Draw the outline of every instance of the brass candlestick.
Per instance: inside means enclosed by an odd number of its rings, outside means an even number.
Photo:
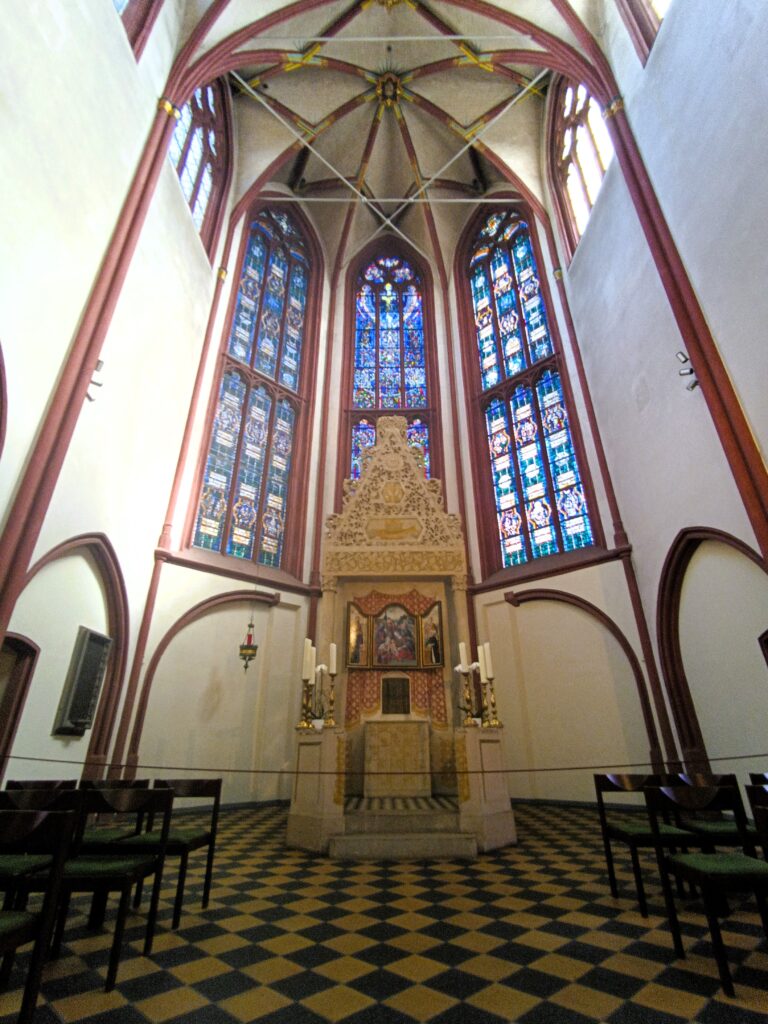
[[[481,679],[482,695],[482,703],[481,724],[483,728],[490,727],[492,723],[489,713],[488,690],[488,680],[482,681]]]
[[[488,687],[490,702],[490,716],[488,724],[490,727],[497,728],[503,726],[497,716],[495,692],[494,691],[493,683],[494,677],[490,676],[488,678]]]
[[[462,665],[459,669],[463,677],[464,691],[464,703],[465,717],[463,723],[465,727],[476,727],[477,723],[474,720],[473,712],[474,704],[470,680],[471,672],[471,668]]]
[[[295,729],[303,730],[312,728],[311,717],[311,685],[310,680],[306,679],[302,681],[302,696],[301,717]]]
[[[335,679],[336,673],[329,673],[330,681],[328,699],[328,709],[325,716],[325,725],[332,727],[336,725],[336,722],[334,716],[335,692]]]

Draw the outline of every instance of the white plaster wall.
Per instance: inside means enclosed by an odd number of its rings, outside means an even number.
[[[749,771],[764,771],[768,752],[768,667],[756,639],[768,628],[768,576],[755,564],[727,545],[707,541],[698,548],[687,569],[680,601],[680,643],[684,668],[713,771],[734,773],[745,779]]]
[[[679,530],[694,523],[715,526],[754,544],[754,538],[701,391],[688,392],[675,353],[684,347],[616,160],[609,169],[591,219],[565,277],[569,299],[621,512],[633,547],[646,614],[653,629],[656,595],[663,559]],[[761,276],[750,271],[736,285],[730,268],[724,271],[735,286],[726,300],[721,292],[698,284],[715,261],[725,270],[729,254],[760,247],[764,228],[755,211],[763,207],[759,174],[741,180],[737,207],[724,157],[734,135],[740,151],[738,176],[745,163],[753,168],[763,164],[761,133],[738,127],[730,116],[730,84],[717,93],[707,83],[739,80],[727,58],[710,52],[705,63],[695,48],[712,32],[723,5],[679,5],[685,10],[696,7],[696,15],[672,32],[675,6],[645,70],[644,84],[627,110],[708,319],[728,320],[731,342],[720,347],[742,397],[753,423],[762,418],[765,403],[757,394],[767,373],[765,350],[755,351],[765,298],[754,284]],[[706,122],[718,125],[718,132],[705,133],[683,106],[702,89],[710,102]],[[705,134],[724,159],[720,165],[699,151],[695,173],[689,157]],[[751,229],[737,226],[743,211],[750,211]],[[708,189],[693,186],[705,176]]]
[[[156,108],[158,78],[164,77],[173,25],[173,8],[157,22],[158,40],[147,50],[139,71],[117,14],[110,2],[66,4],[53,0],[15,4],[12,16],[5,17],[0,35],[0,62],[3,68],[5,102],[0,108],[0,169],[6,197],[3,230],[0,234],[0,339],[6,364],[10,430],[0,465],[0,500],[5,504],[17,480],[110,237]]]
[[[11,620],[10,631],[24,635],[39,646],[40,652],[30,684],[5,778],[78,778],[91,738],[90,730],[82,737],[51,736],[55,717],[80,625],[101,633],[108,634],[105,602],[99,578],[89,556],[76,554],[53,562],[38,573],[21,595]]]
[[[182,775],[223,774],[225,781],[223,798],[227,803],[289,798],[295,751],[295,728],[301,705],[300,660],[306,627],[306,600],[285,593],[276,607],[246,600],[214,610],[176,635],[162,656],[153,679],[139,751],[138,774],[154,776],[179,770]],[[194,605],[217,594],[248,589],[242,584],[170,565],[164,568],[158,605],[147,650],[146,664],[171,626]],[[245,673],[238,652],[251,612],[258,654]]]
[[[476,597],[478,640],[491,642],[499,717],[504,726],[504,741],[509,790],[512,798],[594,800],[593,773],[612,766],[638,765],[641,772],[648,763],[650,745],[644,726],[634,672],[616,640],[593,616],[574,606],[539,599],[514,607],[505,601],[501,590]],[[532,587],[563,591],[591,602],[616,622],[640,658],[639,642],[620,564],[610,564],[564,575],[550,581],[512,588],[521,593]]]

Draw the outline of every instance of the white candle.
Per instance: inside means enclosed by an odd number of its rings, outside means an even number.
[[[330,643],[329,648],[329,666],[328,670],[330,675],[336,675],[337,671],[337,648],[335,643]]]
[[[309,674],[307,678],[315,682],[316,662],[316,649],[314,646],[310,646],[310,653]]]
[[[306,681],[310,679],[311,671],[311,664],[310,664],[312,644],[310,638],[305,638],[304,645],[302,668],[302,680]]]
[[[494,678],[493,664],[491,655],[490,642],[485,642],[483,646],[485,659],[485,668],[487,676],[490,680]]]
[[[478,645],[477,651],[478,657],[480,676],[481,683],[486,683],[488,680],[486,666],[486,659],[483,645]]]
[[[466,672],[468,663],[466,644],[463,642],[459,642],[459,650],[461,669],[462,672]]]

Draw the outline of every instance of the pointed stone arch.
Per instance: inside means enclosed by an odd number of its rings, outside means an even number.
[[[680,642],[679,618],[682,589],[688,567],[699,546],[705,542],[715,542],[727,545],[768,573],[768,564],[757,552],[739,538],[719,529],[697,526],[681,530],[671,545],[661,572],[657,604],[656,630],[662,671],[684,758],[689,767],[705,771],[709,771],[709,760],[684,667]]]
[[[94,561],[104,593],[107,609],[107,629],[113,643],[97,713],[92,727],[90,741],[83,770],[83,778],[100,777],[107,762],[126,670],[128,647],[129,613],[127,590],[117,554],[107,536],[101,533],[78,535],[57,545],[31,566],[24,580],[24,588],[45,567],[55,561],[76,554],[88,554]]]

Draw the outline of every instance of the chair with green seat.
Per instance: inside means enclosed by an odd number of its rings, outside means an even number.
[[[154,878],[147,920],[143,953],[148,956],[152,949],[165,855],[173,804],[173,792],[153,789],[122,788],[115,790],[84,789],[77,792],[81,800],[81,820],[74,846],[74,855],[65,863],[59,913],[53,944],[54,954],[60,950],[70,898],[75,893],[93,893],[95,905],[102,905],[111,892],[120,894],[105,987],[108,992],[115,986],[126,918],[129,909],[131,889],[148,878]],[[101,846],[90,841],[86,852],[78,850],[78,842],[82,837],[88,817],[93,814],[106,815],[120,814],[152,816],[156,823],[152,842],[145,843],[140,850],[129,849],[125,843],[105,841]]]
[[[643,918],[648,916],[647,905],[638,850],[643,849],[652,849],[657,841],[650,828],[646,814],[618,814],[605,801],[606,794],[640,794],[647,786],[658,786],[665,778],[658,774],[594,774],[594,780],[599,817],[611,892],[614,898],[619,896],[615,872],[612,843],[621,843],[629,848],[639,909]],[[690,832],[674,824],[664,822],[660,830],[661,837],[665,846],[674,849],[686,847],[693,838]]]
[[[112,815],[106,823],[102,820],[103,816],[96,816],[96,820],[91,820],[87,825],[81,841],[81,851],[85,852],[90,844],[98,844],[125,839],[140,832],[143,826],[143,817],[137,814],[128,817]],[[148,789],[150,785],[150,779],[80,779],[79,788],[89,790]]]
[[[685,955],[669,876],[675,877],[679,883],[687,882],[700,890],[709,927],[713,952],[723,989],[727,995],[734,996],[734,989],[718,919],[727,906],[727,895],[732,892],[753,892],[756,898],[765,933],[768,938],[768,863],[744,852],[750,845],[746,818],[738,789],[731,786],[720,787],[684,786],[647,787],[644,791],[650,826],[654,835],[657,860],[676,955],[683,959]],[[705,813],[719,813],[733,820],[742,842],[742,851],[666,853],[661,834],[661,826],[672,814],[685,822]]]
[[[751,784],[746,787],[746,791],[754,819],[759,844],[762,848],[765,860],[768,861],[768,781],[764,784]]]
[[[26,944],[33,942],[17,1024],[31,1024],[35,1010],[40,987],[42,972],[53,928],[65,861],[68,855],[77,817],[74,812],[0,810],[0,850],[3,856],[27,857],[45,861],[45,881],[42,905],[39,910],[3,909],[0,913],[0,952],[3,956],[3,967],[0,976],[6,986],[15,950]]]
[[[732,816],[716,811],[702,811],[683,815],[683,825],[698,836],[703,849],[712,852],[717,847],[743,847],[743,837]],[[737,799],[743,810],[743,805],[736,775],[731,773],[715,774],[701,773],[679,773],[677,777],[681,784],[697,787],[729,787],[734,789]],[[753,824],[747,820],[746,825],[747,845],[743,852],[755,856],[755,845],[758,841],[757,833]]]
[[[26,901],[25,881],[32,875],[49,867],[52,859],[50,853],[29,851],[3,850],[0,854],[0,888],[5,892],[3,909],[23,909]],[[0,811],[43,811],[74,812],[79,819],[79,798],[72,787],[61,788],[35,788],[16,787],[0,791]]]
[[[177,929],[180,923],[189,855],[196,850],[207,848],[206,868],[203,888],[202,907],[206,908],[209,904],[222,786],[222,779],[155,779],[154,788],[172,790],[174,794],[174,805],[177,809],[180,800],[204,801],[208,804],[210,817],[206,826],[183,826],[177,816],[173,821],[167,844],[167,856],[179,857],[178,879],[173,913],[172,928]],[[151,839],[152,831],[147,831],[123,841],[125,845],[138,846]],[[140,895],[137,889],[137,903]]]

